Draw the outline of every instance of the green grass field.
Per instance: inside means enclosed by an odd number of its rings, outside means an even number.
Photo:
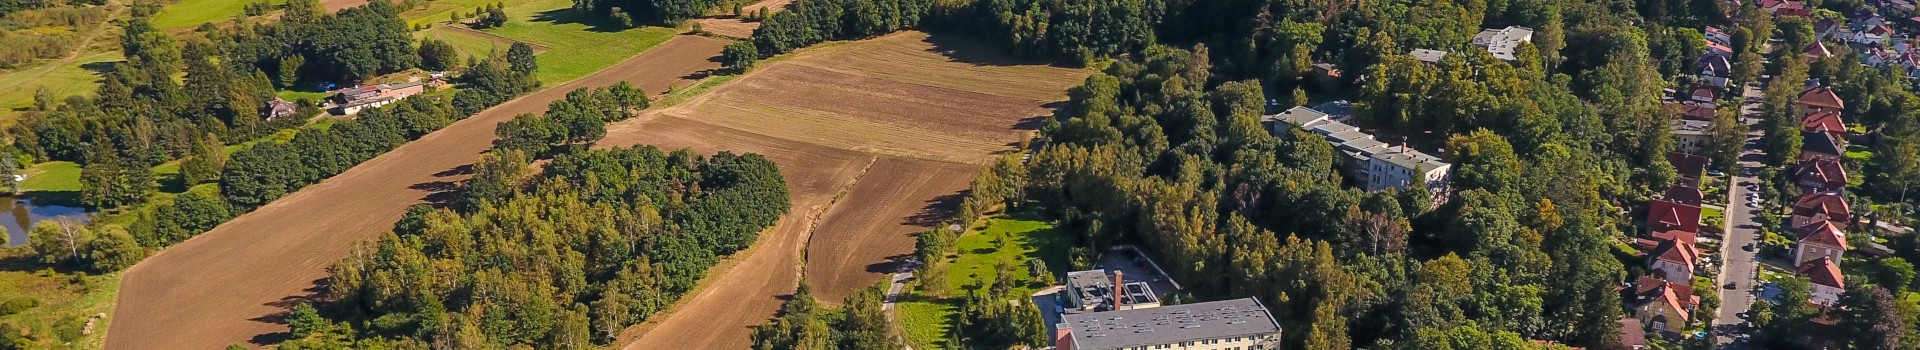
[[[445,26],[436,26],[432,28],[416,32],[416,37],[427,38],[432,38],[448,42],[459,51],[463,62],[466,57],[485,57],[494,52],[504,52],[512,43],[503,44],[493,38],[473,33],[469,31],[456,29]]]
[[[81,186],[80,178],[81,166],[73,162],[57,161],[39,163],[29,167],[23,172],[29,177],[19,184],[23,192],[45,191],[50,192],[79,191]]]
[[[500,1],[498,0],[433,0],[426,3],[422,6],[402,12],[401,17],[407,20],[409,26],[431,23],[438,25],[443,25],[451,21],[451,14],[458,12],[464,15],[470,15],[480,8]]]
[[[80,277],[61,273],[46,274],[47,270],[36,268],[25,263],[31,253],[26,249],[0,250],[0,260],[10,261],[4,267],[0,267],[0,300],[23,298],[32,299],[37,305],[16,314],[0,316],[0,322],[25,327],[35,345],[27,348],[48,349],[96,349],[104,347],[104,337],[115,303],[119,284],[118,274]],[[107,315],[94,322],[92,334],[82,334],[90,317]]]
[[[484,30],[490,33],[515,40],[543,45],[551,49],[538,55],[539,79],[550,86],[582,77],[614,64],[666,41],[678,33],[675,29],[659,27],[647,27],[614,31],[607,27],[597,26],[599,20],[571,11],[571,0],[536,0],[508,6],[506,10],[511,19],[505,26]]]
[[[168,6],[152,18],[151,22],[156,28],[167,29],[193,27],[208,22],[214,22],[227,20],[243,13],[246,5],[257,0],[181,0]],[[265,0],[275,5],[283,4],[286,0]]]
[[[105,52],[90,52],[65,65],[48,65],[0,74],[0,126],[9,125],[17,118],[21,110],[32,107],[36,90],[44,88],[57,98],[74,95],[92,96],[100,79],[99,74],[87,67],[98,67],[123,59],[117,49]]]
[[[1052,269],[1058,270],[1067,266],[1064,242],[1065,235],[1045,222],[1024,218],[997,218],[988,220],[984,229],[971,231],[956,240],[956,252],[945,276],[917,276],[924,279],[921,283],[948,283],[950,295],[963,295],[968,285],[977,283],[985,288],[995,277],[995,267],[1001,261],[1019,263],[1027,259],[1042,259]],[[903,296],[899,303],[901,323],[909,340],[917,349],[944,349],[945,335],[956,319],[960,301],[956,298],[936,298],[916,290]],[[1021,285],[1013,291],[1013,295],[1028,295],[1045,286]],[[1021,279],[1029,278],[1024,265],[1015,265]],[[1005,239],[1005,247],[995,245],[995,239]]]

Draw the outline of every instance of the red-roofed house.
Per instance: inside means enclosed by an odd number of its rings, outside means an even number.
[[[1803,91],[1795,102],[1798,108],[1797,112],[1798,116],[1804,118],[1808,115],[1818,112],[1826,112],[1841,113],[1844,109],[1844,102],[1829,88],[1822,86]]]
[[[1687,98],[1696,104],[1689,104],[1689,106],[1700,105],[1704,106],[1709,111],[1713,110],[1714,105],[1712,103],[1717,100],[1720,92],[1721,86],[1708,82],[1696,82],[1691,86]],[[1709,115],[1707,120],[1711,120],[1711,115]]]
[[[1654,330],[1671,335],[1676,335],[1686,330],[1691,318],[1691,312],[1699,305],[1699,297],[1694,295],[1691,285],[1687,283],[1675,283],[1645,276],[1641,276],[1631,288],[1625,289],[1628,307],[1633,311],[1634,319]]]
[[[1649,254],[1649,270],[1654,277],[1676,283],[1691,283],[1699,256],[1699,252],[1693,245],[1677,240],[1664,240]]]
[[[1709,160],[1704,156],[1681,152],[1670,152],[1667,156],[1669,162],[1676,172],[1677,177],[1677,182],[1681,185],[1692,187],[1699,187],[1701,178],[1704,174],[1705,168]]]
[[[1803,119],[1803,130],[1828,133],[1836,140],[1841,140],[1845,138],[1846,128],[1841,118],[1840,113],[1834,112],[1817,112],[1806,115]]]
[[[1791,227],[1798,228],[1805,228],[1824,222],[1829,222],[1842,229],[1849,227],[1852,222],[1850,207],[1839,194],[1822,192],[1806,193],[1797,198],[1792,206]]]
[[[1679,186],[1670,186],[1664,194],[1663,199],[1682,204],[1697,206],[1701,205],[1704,195],[1699,189],[1693,187]]]
[[[1803,192],[1818,192],[1837,191],[1843,189],[1847,184],[1848,176],[1838,157],[1824,156],[1808,156],[1801,160],[1796,164],[1793,175]]]
[[[1832,52],[1826,48],[1824,44],[1818,40],[1813,43],[1808,45],[1803,51],[1806,56],[1811,59],[1820,59],[1833,56]]]
[[[1656,232],[1677,230],[1691,232],[1698,232],[1701,212],[1701,208],[1697,205],[1691,205],[1667,199],[1658,199],[1649,202],[1649,211],[1646,218],[1650,231]]]
[[[1826,259],[1839,260],[1848,248],[1844,232],[1830,222],[1823,221],[1802,228],[1794,253],[1796,262],[1803,263],[1811,260]]]
[[[1811,280],[1813,288],[1811,302],[1825,306],[1831,306],[1836,303],[1840,295],[1844,292],[1845,288],[1842,274],[1839,265],[1829,258],[1821,258],[1803,263],[1798,267],[1798,274]]]

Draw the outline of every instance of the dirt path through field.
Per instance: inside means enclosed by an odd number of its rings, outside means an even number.
[[[281,199],[153,256],[125,272],[106,349],[215,349],[238,343],[273,344],[287,337],[284,315],[290,306],[321,294],[327,267],[348,252],[354,242],[371,239],[388,230],[410,205],[443,198],[455,183],[469,176],[464,171],[493,141],[494,125],[521,113],[537,113],[574,88],[605,86],[624,79],[649,92],[660,92],[670,85],[684,85],[718,66],[717,57],[726,41],[696,36],[681,36],[590,76],[505,103],[454,124]]]

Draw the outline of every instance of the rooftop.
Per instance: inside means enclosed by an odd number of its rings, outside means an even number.
[[[1524,27],[1510,26],[1502,29],[1486,29],[1476,35],[1470,42],[1474,45],[1486,49],[1495,57],[1504,60],[1511,61],[1516,59],[1515,51],[1520,43],[1530,42],[1534,30]]]
[[[1414,49],[1409,54],[1413,56],[1415,59],[1430,63],[1437,63],[1448,55],[1450,52],[1445,51],[1426,49]]]
[[[1077,349],[1108,349],[1240,336],[1268,336],[1280,332],[1280,326],[1257,300],[1250,298],[1167,306],[1155,308],[1063,315],[1061,329],[1070,329],[1073,347]]]

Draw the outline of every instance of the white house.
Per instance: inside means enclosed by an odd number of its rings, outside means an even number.
[[[1321,135],[1338,151],[1345,155],[1343,170],[1349,178],[1354,179],[1359,188],[1369,191],[1377,191],[1392,188],[1404,191],[1415,185],[1423,186],[1437,198],[1443,198],[1449,187],[1450,164],[1437,157],[1408,147],[1404,144],[1392,145],[1379,141],[1356,127],[1333,120],[1329,115],[1306,107],[1295,107],[1281,113],[1264,116],[1262,121],[1273,135],[1281,136],[1293,126]]]
[[[1534,31],[1528,27],[1511,26],[1501,29],[1485,29],[1473,38],[1471,44],[1486,50],[1495,57],[1507,61],[1512,61],[1516,59],[1515,52],[1519,44],[1530,42]]]

